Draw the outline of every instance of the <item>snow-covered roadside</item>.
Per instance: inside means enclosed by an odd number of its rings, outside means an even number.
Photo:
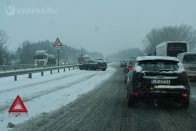
[[[10,102],[12,98],[12,102],[18,94],[18,92],[22,99],[25,97],[36,95],[41,92],[46,92],[51,89],[53,91],[45,94],[28,101],[24,102],[25,105],[28,110],[28,115],[23,115],[15,117],[13,116],[9,116],[7,111],[10,109],[0,112],[0,130],[8,130],[7,126],[8,122],[15,124],[21,123],[33,117],[39,117],[39,113],[40,114],[44,112],[49,112],[58,109],[62,106],[64,106],[68,104],[76,99],[81,95],[88,92],[96,87],[101,83],[107,79],[115,72],[115,68],[108,67],[107,71],[84,71],[76,70],[64,73],[64,72],[60,73],[56,73],[52,75],[48,74],[48,76],[41,77],[39,73],[33,75],[33,79],[29,79],[25,76],[21,76],[16,83],[15,81],[14,83],[13,78],[5,78],[4,80],[0,80],[3,86],[0,90],[0,97],[1,101],[0,103],[0,107],[5,104]],[[35,84],[43,81],[47,81],[45,83]],[[58,80],[54,79],[56,78],[61,78]],[[25,88],[17,88],[21,86]],[[6,90],[8,92],[2,92]],[[60,88],[56,90],[55,88]],[[29,84],[31,85],[29,88]],[[14,89],[13,91],[10,89]]]
[[[196,86],[195,82],[194,84],[191,84],[191,88],[192,86],[191,91],[190,97],[196,100],[196,91],[195,84]]]

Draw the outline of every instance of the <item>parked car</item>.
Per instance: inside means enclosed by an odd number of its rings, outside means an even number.
[[[99,69],[105,71],[107,69],[107,65],[106,62],[105,62],[101,60],[90,60],[86,61],[79,66],[80,70],[98,70]]]
[[[135,59],[131,59],[128,63],[125,69],[124,68],[125,76],[125,83],[127,83],[127,77],[129,76],[127,76],[129,72],[129,70],[130,72],[135,62]]]
[[[195,82],[196,78],[196,52],[183,52],[185,53],[181,53],[177,55],[177,58],[180,60],[184,67],[188,75],[190,80],[194,80]]]
[[[128,75],[127,86],[127,90],[128,106],[133,108],[134,104],[136,104],[138,99],[146,99],[150,98],[154,99],[173,100],[177,102],[180,102],[185,109],[188,109],[189,105],[190,88],[188,76],[182,64],[178,59],[174,57],[154,56],[144,56],[142,57],[137,57],[135,64],[131,71],[130,71]]]

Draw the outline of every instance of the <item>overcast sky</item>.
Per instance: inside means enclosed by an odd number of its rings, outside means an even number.
[[[160,28],[164,26],[172,26],[186,24],[196,28],[196,0],[30,0],[0,0],[0,29],[4,30],[9,37],[10,44],[7,46],[13,50],[20,46],[25,39],[34,42],[45,40],[55,41],[58,36],[62,43],[75,48],[84,48],[90,51],[97,51],[102,53],[105,55],[111,54],[127,48],[133,48],[137,47],[142,49],[143,47],[142,41],[147,33],[151,31],[154,28]]]

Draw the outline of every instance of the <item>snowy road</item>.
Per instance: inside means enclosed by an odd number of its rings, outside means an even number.
[[[196,130],[196,82],[191,83],[191,93],[190,106],[188,110],[184,110],[178,105],[173,105],[166,103],[156,106],[152,103],[148,103],[142,102],[137,104],[136,108],[129,109],[127,105],[126,92],[124,81],[124,74],[122,70],[119,66],[111,65],[116,68],[109,67],[105,72],[101,71],[83,71],[77,70],[58,74],[50,75],[49,74],[43,77],[38,74],[33,79],[19,80],[20,85],[15,86],[10,84],[8,84],[6,88],[2,88],[0,92],[2,103],[5,107],[1,106],[2,109],[9,105],[15,97],[9,98],[8,94],[13,95],[20,93],[23,100],[29,112],[27,117],[24,115],[16,117],[12,116],[8,116],[6,111],[1,112],[0,116],[3,121],[1,121],[1,129],[7,130],[7,123],[11,122],[15,124],[29,120],[27,122],[17,125],[14,130],[19,131],[33,131],[37,130],[42,131],[52,131],[56,130],[69,131],[103,131],[101,130],[122,131],[142,130],[149,131],[166,131],[170,130],[177,131],[189,131]],[[2,95],[6,95],[7,102],[3,99]],[[5,84],[7,81],[0,81]]]
[[[81,95],[97,87],[101,83],[109,78],[116,70],[110,67],[105,71],[87,71],[73,70],[64,72],[60,70],[60,73],[54,72],[51,76],[50,72],[46,72],[42,77],[40,73],[34,74],[32,79],[27,78],[27,75],[20,76],[17,81],[13,81],[13,77],[0,79],[1,86],[0,91],[0,129],[7,130],[7,126],[8,122],[16,124],[20,122],[23,122],[42,113],[50,112],[68,104],[73,101]],[[19,95],[23,101],[28,111],[28,115],[22,115],[16,117],[12,115],[8,115],[8,111],[13,102],[17,95]]]

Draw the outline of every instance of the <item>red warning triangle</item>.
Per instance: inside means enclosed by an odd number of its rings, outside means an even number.
[[[8,112],[10,113],[11,112],[28,112],[20,97],[19,95],[18,95],[10,108]],[[19,104],[21,108],[17,108],[18,104]]]
[[[62,46],[62,44],[59,39],[60,38],[57,38],[54,44],[54,46]]]

